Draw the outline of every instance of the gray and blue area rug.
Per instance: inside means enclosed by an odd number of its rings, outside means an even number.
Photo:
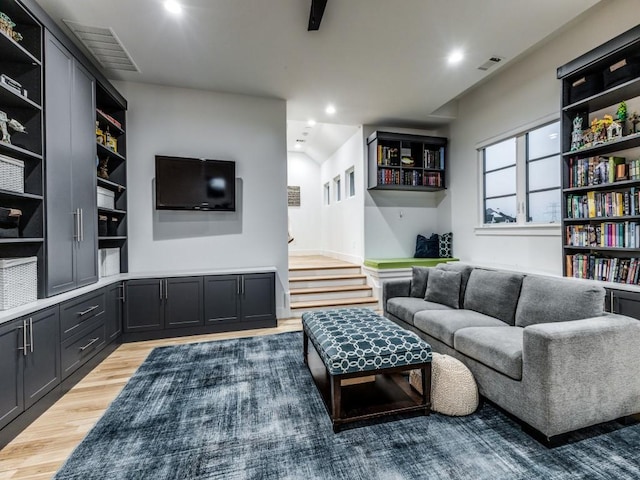
[[[55,479],[139,479],[143,480],[180,479],[263,479],[267,480],[300,479],[308,480],[355,479],[369,480],[440,479],[506,480],[543,479],[640,479],[640,424],[625,427],[612,423],[590,429],[567,445],[549,450],[521,431],[520,426],[495,407],[486,403],[472,416],[457,418],[432,414],[354,428],[334,434],[323,403],[303,362],[301,332],[260,337],[157,348],[151,353],[103,416],[56,475]]]

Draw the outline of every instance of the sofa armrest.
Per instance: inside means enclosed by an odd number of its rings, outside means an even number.
[[[383,311],[386,317],[387,309],[387,300],[391,298],[398,297],[406,297],[410,296],[411,286],[411,279],[400,279],[396,280],[384,281],[382,287],[383,299],[382,297]]]
[[[543,428],[538,427],[549,436],[640,412],[640,378],[637,374],[637,367],[640,363],[640,321],[621,315],[604,315],[587,319],[531,325],[524,329],[523,350],[523,381],[526,385],[530,414],[537,417],[532,423],[542,424]]]

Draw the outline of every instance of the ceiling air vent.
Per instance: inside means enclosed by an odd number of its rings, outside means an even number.
[[[478,67],[479,70],[486,71],[488,70],[499,63],[503,60],[503,58],[496,56],[492,56],[491,58],[484,63]]]
[[[68,20],[63,20],[64,22],[82,43],[97,60],[103,68],[111,70],[120,70],[136,72],[141,72],[135,63],[111,28],[96,27],[84,25]]]

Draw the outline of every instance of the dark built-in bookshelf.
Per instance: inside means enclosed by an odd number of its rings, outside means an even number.
[[[411,135],[377,131],[368,138],[368,165],[369,169],[368,188],[372,190],[385,190],[434,191],[446,189],[446,151],[447,139],[442,137]]]
[[[631,72],[640,70],[631,64],[640,52],[640,29],[636,27],[558,69],[558,76],[562,81],[563,237],[564,275],[573,277],[633,285],[640,284],[640,125],[633,123],[633,112],[640,112],[640,76]],[[619,115],[623,101],[626,106],[626,115]]]

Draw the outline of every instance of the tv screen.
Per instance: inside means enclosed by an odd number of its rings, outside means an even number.
[[[235,162],[229,161],[163,156],[156,156],[156,209],[173,210],[230,211],[235,211]]]

